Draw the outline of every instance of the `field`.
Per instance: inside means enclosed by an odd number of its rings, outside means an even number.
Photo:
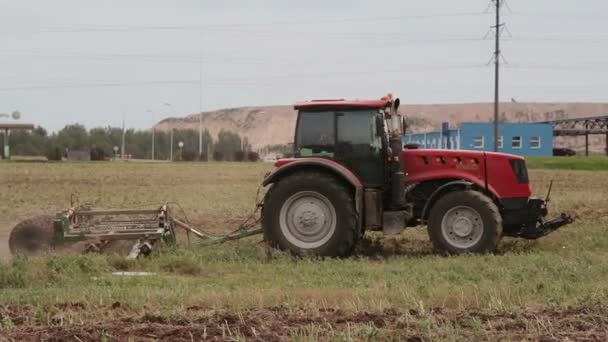
[[[104,255],[71,255],[10,259],[6,242],[9,230],[19,221],[38,214],[53,213],[69,206],[70,193],[98,207],[143,207],[170,202],[178,203],[196,225],[217,233],[231,231],[254,209],[256,190],[270,164],[256,163],[138,164],[86,163],[30,164],[0,163],[0,255],[6,260],[0,263],[0,341],[36,341],[40,340],[103,341],[144,340],[148,341],[249,340],[269,341],[282,340],[314,341],[387,340],[607,340],[608,334],[608,184],[605,171],[532,169],[529,174],[537,195],[544,196],[551,179],[555,181],[551,198],[551,216],[565,210],[576,215],[577,222],[537,242],[504,239],[496,255],[445,257],[433,254],[424,229],[414,228],[388,240],[374,234],[367,235],[354,257],[346,259],[299,259],[266,248],[259,236],[214,247],[187,246],[184,242],[179,248],[161,250],[152,257],[135,261]],[[114,271],[150,271],[150,276],[130,277],[111,275]]]
[[[549,169],[576,170],[599,171],[608,171],[608,157],[604,156],[592,156],[588,157],[580,156],[574,157],[531,157],[527,158],[527,163],[530,169]]]

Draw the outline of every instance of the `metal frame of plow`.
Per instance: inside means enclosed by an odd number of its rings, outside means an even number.
[[[188,224],[180,220],[175,218],[171,218],[171,221],[177,226],[187,231],[192,233],[202,240],[197,244],[205,246],[224,243],[224,242],[244,238],[255,235],[263,233],[263,228],[240,228],[234,232],[230,234],[222,236],[214,236],[197,230]]]
[[[92,240],[91,244],[86,247],[86,251],[101,251],[111,240],[133,240],[134,244],[128,258],[136,258],[141,254],[146,255],[150,253],[154,244],[161,239],[166,243],[176,243],[174,228],[178,227],[200,238],[198,245],[214,245],[255,235],[262,233],[262,228],[257,228],[240,226],[237,230],[227,235],[219,236],[209,234],[195,228],[191,225],[171,215],[168,205],[164,205],[156,209],[94,210],[88,207],[74,207],[57,214],[54,223],[54,242],[69,241],[81,241]]]

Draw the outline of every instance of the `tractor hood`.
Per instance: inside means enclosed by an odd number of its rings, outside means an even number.
[[[406,181],[410,183],[426,181],[436,179],[460,179],[469,181],[491,192],[499,198],[510,198],[529,197],[531,193],[524,157],[502,153],[462,150],[418,149],[407,149],[402,152]]]

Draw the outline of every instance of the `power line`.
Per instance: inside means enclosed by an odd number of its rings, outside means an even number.
[[[332,23],[355,22],[367,22],[390,21],[432,19],[435,18],[458,17],[486,15],[480,12],[458,12],[452,13],[421,15],[383,16],[373,17],[343,18],[305,19],[300,20],[278,21],[273,21],[253,23],[239,23],[219,24],[197,25],[151,25],[141,26],[119,25],[103,25],[83,27],[50,27],[32,31],[20,31],[22,32],[8,31],[0,32],[5,34],[28,33],[76,33],[99,32],[130,32],[153,31],[195,31],[231,28],[246,28],[276,26],[280,25],[285,26],[290,26]]]

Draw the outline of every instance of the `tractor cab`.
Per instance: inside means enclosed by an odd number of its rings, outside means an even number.
[[[389,130],[391,114],[396,114],[399,99],[394,102],[391,94],[378,100],[348,101],[340,99],[334,100],[315,100],[308,102],[296,103],[295,108],[298,112],[294,144],[294,158],[310,158],[315,157],[333,160],[350,170],[359,178],[365,187],[380,188],[386,186],[389,176],[389,168],[387,156],[390,151],[390,134]]]
[[[331,159],[343,165],[359,177],[365,186],[374,187],[382,187],[385,182],[385,158],[387,143],[383,119],[387,101],[366,102],[362,103],[348,102],[341,100],[328,100],[324,101],[315,101],[297,105],[298,113],[294,144],[294,158],[309,158],[314,157]]]

